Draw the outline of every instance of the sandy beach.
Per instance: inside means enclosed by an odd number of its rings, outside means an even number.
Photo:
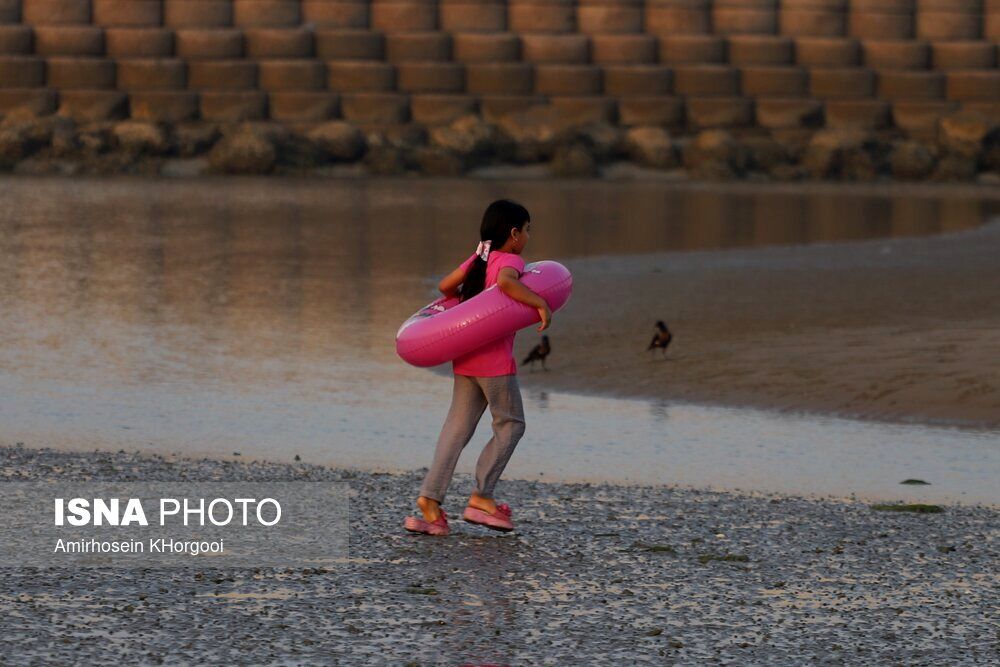
[[[124,453],[70,453],[10,447],[0,449],[0,481],[343,480],[351,485],[350,555],[337,567],[237,569],[205,566],[178,569],[4,568],[0,590],[0,635],[5,637],[3,664],[394,664],[678,665],[706,662],[779,665],[826,664],[986,665],[995,662],[996,638],[990,614],[995,602],[995,508],[949,505],[940,513],[886,512],[861,502],[658,487],[505,482],[504,493],[515,509],[519,530],[503,536],[458,521],[448,538],[413,536],[399,528],[420,473],[388,475],[313,466],[153,457]],[[469,478],[456,478],[456,488],[467,488]]]
[[[566,261],[576,277],[572,301],[555,317],[549,373],[524,371],[527,383],[573,391],[762,407],[776,410],[828,412],[854,417],[996,428],[1000,419],[1000,225],[993,224],[971,231],[927,237],[812,245],[663,253]],[[665,319],[675,336],[666,359],[645,351],[657,319]],[[527,353],[539,334],[528,328],[518,336],[518,352]]]

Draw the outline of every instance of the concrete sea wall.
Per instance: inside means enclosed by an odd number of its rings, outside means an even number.
[[[355,122],[443,122],[476,109],[489,116],[547,101],[575,113],[633,125],[796,127],[823,119],[827,125],[925,127],[937,116],[964,106],[995,115],[1000,107],[1000,70],[996,69],[1000,26],[1000,0],[370,0],[0,0],[0,111],[23,105],[91,120],[124,115],[168,122],[197,117],[217,121],[272,118],[281,121],[316,121],[339,116]]]
[[[76,128],[127,121],[149,124],[164,134],[160,153],[179,153],[175,129],[185,124],[214,125],[224,134],[235,124],[253,122],[300,135],[334,119],[361,129],[367,145],[400,143],[372,132],[406,125],[425,133],[473,116],[493,128],[537,134],[539,122],[557,135],[570,126],[600,124],[624,135],[637,128],[647,132],[631,142],[647,143],[650,127],[670,133],[673,157],[652,162],[684,162],[685,147],[674,140],[708,131],[769,138],[800,154],[819,131],[839,133],[836,143],[865,143],[856,133],[922,142],[936,165],[947,151],[940,142],[942,121],[956,117],[981,123],[973,175],[992,168],[982,162],[1000,117],[1000,0],[0,0],[0,112],[9,126],[23,127],[25,116],[54,116]],[[52,142],[7,137],[6,154],[0,137],[0,165],[18,163],[35,149],[52,148]],[[115,132],[105,127],[108,147],[115,148]],[[553,158],[554,149],[540,151],[538,159]],[[407,141],[432,145],[409,132]],[[523,150],[518,161],[531,161]]]

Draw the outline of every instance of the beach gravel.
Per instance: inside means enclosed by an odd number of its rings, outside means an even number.
[[[457,520],[471,479],[457,475],[444,505],[452,519],[452,536],[436,538],[408,534],[400,527],[419,487],[421,471],[395,475],[294,464],[200,460],[121,453],[67,453],[21,447],[0,448],[0,481],[57,480],[155,481],[345,480],[351,488],[350,556],[333,568],[244,569],[4,568],[0,574],[0,664],[9,665],[62,664],[252,664],[439,665],[477,664],[544,665],[725,664],[996,665],[1000,640],[996,541],[999,514],[994,507],[948,505],[942,513],[880,512],[859,501],[656,487],[502,481],[497,496],[512,505],[517,531],[502,535]]]

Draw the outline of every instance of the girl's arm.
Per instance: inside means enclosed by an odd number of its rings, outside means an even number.
[[[541,323],[537,330],[541,331],[548,328],[551,320],[551,311],[546,301],[540,296],[531,290],[519,280],[517,270],[511,267],[502,267],[497,278],[497,285],[499,289],[512,298],[535,308],[539,311]]]
[[[452,298],[458,296],[458,288],[463,282],[469,268],[463,264],[442,279],[438,286],[439,291],[446,297]]]

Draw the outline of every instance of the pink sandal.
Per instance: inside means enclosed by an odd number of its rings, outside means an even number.
[[[470,523],[481,525],[494,530],[505,532],[509,532],[513,530],[514,526],[511,519],[512,511],[507,503],[502,503],[497,505],[497,511],[494,515],[468,505],[463,512],[463,519]]]
[[[445,511],[441,508],[439,518],[430,523],[421,517],[407,516],[404,522],[404,527],[408,532],[422,533],[437,536],[445,536],[449,535],[450,531]]]

